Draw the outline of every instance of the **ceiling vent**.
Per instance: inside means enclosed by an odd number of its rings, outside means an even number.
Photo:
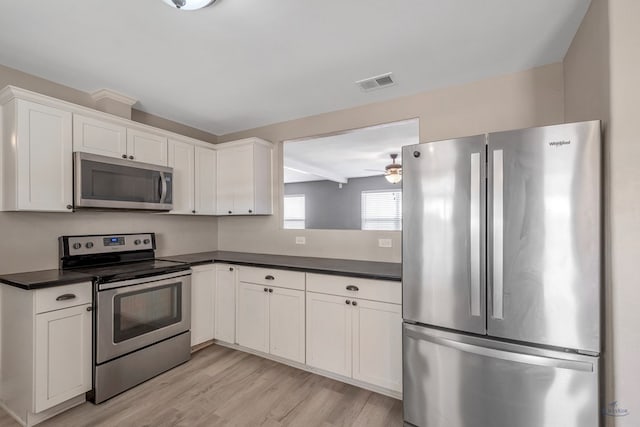
[[[392,73],[387,73],[381,75],[357,81],[356,80],[356,84],[364,91],[370,91],[390,86],[397,84],[396,83],[392,76]]]

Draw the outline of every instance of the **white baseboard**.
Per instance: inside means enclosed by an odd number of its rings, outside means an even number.
[[[68,410],[85,402],[86,400],[85,393],[69,400],[46,410],[36,414],[29,411],[26,412],[26,419],[23,419],[5,405],[4,402],[0,402],[0,406],[4,410],[21,425],[27,427],[34,426],[63,412]]]

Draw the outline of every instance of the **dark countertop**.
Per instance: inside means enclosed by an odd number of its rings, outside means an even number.
[[[56,270],[43,270],[37,271],[4,275],[0,276],[0,282],[6,284],[26,290],[30,290],[49,287],[59,286],[89,281],[93,281],[93,276],[72,271]]]
[[[245,265],[258,267],[277,268],[317,273],[385,280],[400,281],[402,270],[401,263],[365,261],[311,257],[292,256],[220,251],[207,252],[161,257],[163,259],[188,263],[193,266],[215,262],[222,262],[232,264]]]
[[[259,267],[275,268],[316,273],[395,281],[401,281],[401,263],[377,262],[324,258],[261,254],[221,251],[206,252],[160,257],[162,259],[187,263],[193,266],[218,262]],[[0,282],[26,290],[31,290],[77,283],[94,280],[94,276],[69,270],[42,270],[38,271],[0,275]]]

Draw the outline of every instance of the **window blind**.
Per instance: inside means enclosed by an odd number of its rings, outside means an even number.
[[[305,195],[284,195],[284,229],[305,229]]]
[[[402,226],[402,193],[398,191],[363,191],[361,196],[362,200],[362,219],[361,226],[362,230],[401,230]]]

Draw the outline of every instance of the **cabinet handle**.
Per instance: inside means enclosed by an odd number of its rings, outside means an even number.
[[[359,288],[357,286],[353,285],[350,285],[346,286],[346,289],[350,291],[359,291]]]
[[[268,292],[268,288],[264,288],[264,292]]]
[[[270,275],[265,276],[265,279],[268,280],[273,280],[275,279],[274,276]]]
[[[196,210],[192,210],[192,213],[195,214],[196,212]]]
[[[229,271],[233,271],[234,270],[233,267],[229,267]]]
[[[269,293],[273,293],[273,289],[271,287],[268,291]]]
[[[74,207],[72,205],[68,205],[65,207],[69,210],[70,210]]]
[[[250,213],[254,212],[250,209],[247,211]]]
[[[350,300],[346,300],[345,302],[348,306],[351,302]]]
[[[232,214],[232,211],[230,210],[229,209],[228,214]]]
[[[131,160],[135,159],[134,158],[134,156],[130,155],[129,158]]]
[[[357,301],[352,301],[352,303],[350,303],[354,306],[357,306]]]
[[[122,157],[123,159],[127,159],[127,155],[125,154],[123,154]]]
[[[86,311],[90,312],[93,311],[93,306],[90,306],[86,308]]]
[[[62,301],[74,299],[76,298],[76,295],[74,294],[65,294],[58,296],[56,299],[56,301]]]

